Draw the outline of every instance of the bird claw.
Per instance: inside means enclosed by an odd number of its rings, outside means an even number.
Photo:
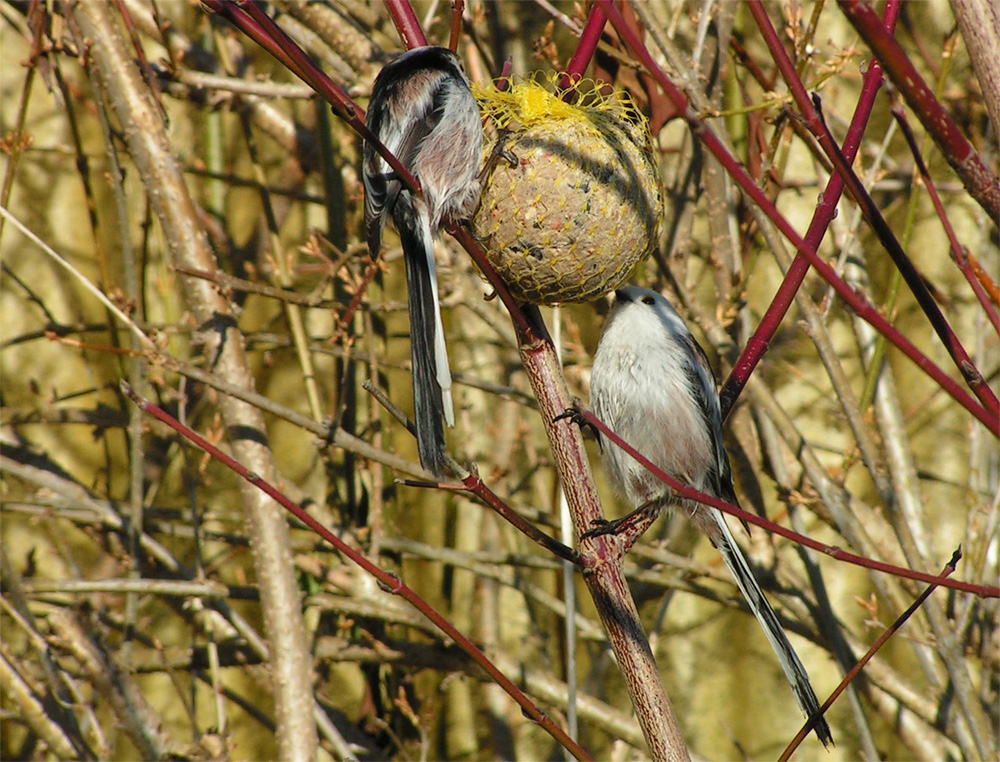
[[[579,426],[582,431],[589,431],[600,445],[601,441],[600,430],[585,417],[582,405],[578,399],[575,399],[572,407],[568,408],[554,418],[552,422],[555,423],[564,420],[569,420]]]
[[[505,129],[500,131],[496,142],[479,175],[479,180],[485,184],[501,160],[507,163],[510,168],[516,168],[519,164],[519,159],[513,152],[506,147],[506,138],[510,131]]]
[[[658,501],[651,501],[626,515],[611,521],[602,518],[591,520],[592,528],[581,536],[581,540],[607,536],[615,536],[623,540],[626,551],[643,535],[656,520],[661,512]]]
[[[593,538],[617,533],[616,522],[600,518],[591,520],[592,528],[587,531],[581,536],[581,540]]]

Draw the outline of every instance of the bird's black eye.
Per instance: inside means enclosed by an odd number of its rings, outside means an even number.
[[[649,296],[644,296],[641,301],[645,304],[651,306],[653,305],[655,301],[653,297]]]

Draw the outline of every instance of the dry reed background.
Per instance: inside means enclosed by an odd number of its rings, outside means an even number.
[[[210,300],[225,305],[246,341],[245,382],[273,404],[262,416],[271,449],[254,448],[249,465],[425,596],[561,722],[567,711],[562,567],[483,507],[460,494],[399,486],[393,479],[419,473],[412,439],[360,386],[369,378],[404,409],[410,405],[402,262],[394,242],[356,313],[347,308],[365,275],[357,138],[280,65],[195,2],[124,0],[135,36],[158,80],[150,93],[194,206],[175,225],[205,231],[220,274],[187,291],[158,207],[164,200],[127,149],[129,131],[154,130],[107,107],[118,94],[81,44],[98,17],[120,23],[119,7],[56,2],[44,19],[38,3],[0,3],[3,205],[136,322],[156,348],[144,345],[66,270],[6,221],[0,221],[2,341],[2,758],[273,758],[279,754],[267,648],[300,649],[312,670],[323,755],[403,759],[536,759],[553,755],[553,742],[435,630],[306,532],[254,498],[225,470],[125,402],[117,385],[122,378],[213,441],[226,442],[225,370],[214,363]],[[998,458],[995,438],[898,352],[888,349],[885,365],[865,359],[880,343],[812,274],[727,425],[742,504],[822,541],[934,573],[961,543],[960,579],[994,585],[997,577]],[[692,750],[703,758],[774,758],[801,723],[777,663],[710,545],[682,523],[663,522],[629,557],[627,568],[663,677]],[[831,711],[836,750],[823,758],[996,758],[1000,637],[996,601],[939,590]],[[640,269],[635,280],[675,293],[723,379],[774,295],[790,253],[765,232],[677,119],[656,125],[669,210],[661,256]],[[441,278],[459,413],[450,448],[459,461],[475,463],[491,487],[552,534],[559,521],[555,474],[507,317],[458,246],[441,246]],[[644,2],[685,65],[700,50],[701,69],[675,73],[703,90],[709,118],[801,232],[829,175],[796,122],[767,50],[746,10],[729,3]],[[757,529],[748,546],[823,698],[850,664],[923,588],[811,555]],[[882,94],[855,166],[992,388],[997,389],[998,337],[948,255],[947,241]],[[379,65],[402,46],[380,3],[306,2],[272,2],[282,26],[362,103]],[[854,109],[868,52],[834,4],[782,2],[766,6],[838,138]],[[906,3],[896,38],[995,172],[997,140],[948,2]],[[577,579],[576,660],[582,745],[598,758],[642,759],[646,750],[586,590]],[[477,80],[509,56],[518,75],[565,64],[576,42],[541,3],[469,3],[470,31],[459,51]],[[956,376],[949,359],[852,204],[844,202],[820,250],[933,360]],[[971,198],[909,115],[958,238],[995,279],[999,265],[996,223]],[[583,399],[601,318],[591,305],[559,311],[566,378]],[[295,569],[290,597],[258,580],[250,545],[272,543],[274,568]],[[327,445],[286,410],[319,424],[333,422],[375,448],[365,453]],[[432,41],[447,38],[448,3],[422,4]],[[833,496],[856,524],[842,527],[820,496]],[[623,53],[619,83],[644,92]],[[313,726],[309,698],[292,721]],[[557,4],[575,25],[583,19],[574,3]],[[608,514],[621,511],[601,483]],[[800,759],[823,753],[810,739]],[[285,525],[293,558],[280,554]],[[706,6],[716,24],[701,26]]]

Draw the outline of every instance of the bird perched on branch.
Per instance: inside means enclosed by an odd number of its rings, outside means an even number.
[[[411,356],[415,421],[420,463],[437,475],[444,471],[444,435],[442,420],[454,426],[450,372],[439,302],[433,242],[445,218],[463,219],[473,214],[480,198],[479,168],[483,139],[479,110],[458,56],[445,48],[423,47],[406,52],[385,66],[375,80],[367,116],[367,126],[420,184],[421,195],[408,188],[371,144],[365,144],[363,173],[367,241],[372,258],[377,257],[385,221],[390,218],[398,231],[404,255],[411,329]]]
[[[591,380],[591,409],[606,426],[668,475],[705,493],[737,506],[729,459],[723,445],[721,411],[714,378],[705,354],[678,313],[662,295],[647,289],[632,287],[616,290],[616,301],[603,330],[594,359]],[[698,528],[706,534],[718,550],[776,654],[803,713],[816,721],[815,732],[825,746],[832,742],[829,726],[819,713],[819,705],[806,673],[734,538],[722,511],[691,499],[678,499],[672,489],[632,456],[612,442],[605,442],[601,453],[605,470],[617,490],[635,510],[621,519],[600,525],[588,535],[628,532],[634,540],[667,508],[679,507]]]

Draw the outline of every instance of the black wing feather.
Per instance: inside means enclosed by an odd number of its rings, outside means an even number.
[[[715,489],[717,496],[735,505],[739,505],[735,493],[730,461],[723,442],[721,413],[714,374],[706,354],[703,349],[693,337],[689,335],[683,338],[695,362],[686,368],[692,382],[691,386],[697,403],[710,430],[711,438],[714,444],[714,460],[709,475],[710,482]]]

